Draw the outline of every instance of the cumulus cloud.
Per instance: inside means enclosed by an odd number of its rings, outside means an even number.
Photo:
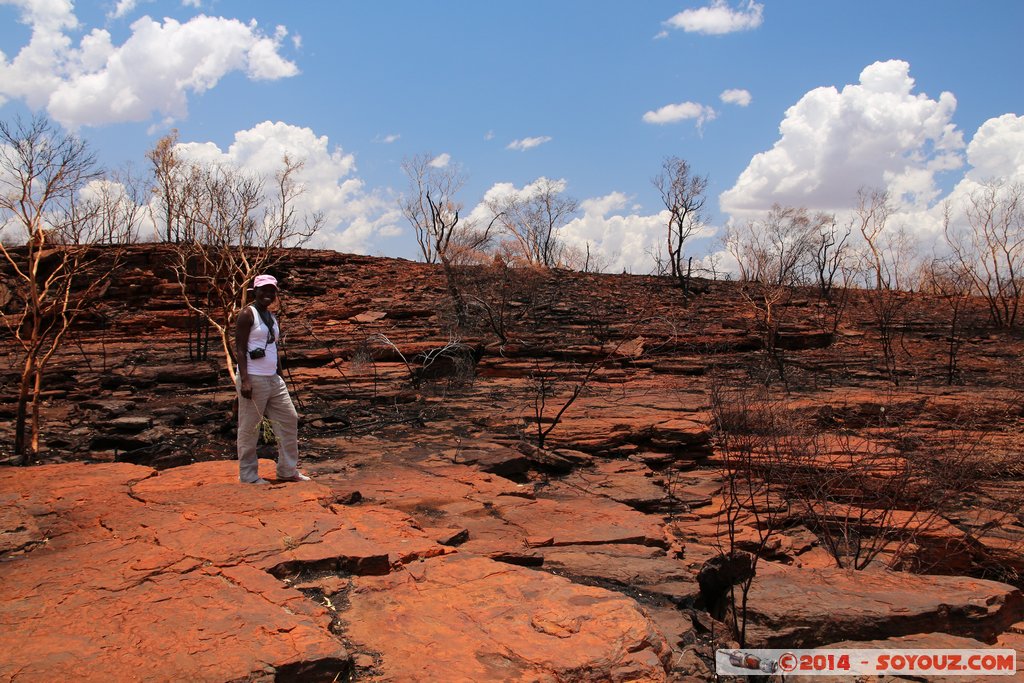
[[[506,199],[514,197],[525,200],[534,196],[540,192],[542,187],[547,186],[559,193],[566,191],[568,184],[565,179],[552,180],[542,176],[520,188],[509,182],[499,182],[492,185],[484,194],[483,199],[467,214],[467,220],[479,224],[486,225],[494,218],[489,206],[499,204]]]
[[[68,0],[52,0],[42,3],[14,0],[21,11],[21,21],[33,28],[29,42],[10,60],[0,52],[0,97],[23,99],[32,109],[46,108],[52,117],[66,127],[95,126],[126,121],[145,121],[157,114],[162,118],[179,119],[186,115],[188,94],[208,91],[230,72],[241,71],[254,80],[273,80],[296,75],[298,67],[279,53],[288,31],[281,25],[269,36],[253,22],[246,24],[234,19],[199,15],[184,23],[168,18],[159,23],[146,15],[131,24],[131,34],[123,44],[115,46],[108,31],[96,28],[83,36],[76,47],[67,33],[79,25]],[[132,0],[121,0],[113,11],[120,16],[134,8]]]
[[[727,89],[721,93],[720,98],[722,102],[729,104],[735,104],[742,107],[746,107],[751,103],[752,99],[750,92],[744,89]]]
[[[487,222],[493,217],[487,205],[498,203],[507,198],[516,197],[523,199],[528,199],[536,195],[546,186],[559,193],[566,191],[568,184],[565,179],[552,180],[542,176],[520,188],[509,182],[499,182],[494,184],[485,193],[482,200],[470,213],[468,219]]]
[[[966,177],[974,182],[984,182],[991,179],[996,179],[1011,182],[1024,181],[1024,116],[1006,114],[996,118],[989,119],[980,126],[967,148],[967,157],[971,168]]]
[[[681,103],[666,105],[656,110],[646,112],[642,118],[645,123],[660,125],[675,123],[686,120],[696,120],[698,127],[702,126],[705,122],[713,120],[717,115],[713,108],[698,103],[686,101]]]
[[[966,150],[968,170],[942,202],[929,210],[899,217],[910,224],[914,232],[938,234],[941,229],[944,216],[944,204],[949,204],[953,225],[966,225],[965,210],[972,195],[982,190],[990,183],[1006,186],[1024,183],[1024,116],[1006,114],[986,120],[976,132]]]
[[[317,136],[312,129],[279,122],[266,121],[246,130],[237,132],[231,145],[225,151],[213,142],[197,142],[179,143],[178,148],[183,158],[201,162],[221,163],[270,177],[279,169],[284,155],[305,163],[295,178],[304,189],[296,207],[301,211],[323,211],[326,217],[326,228],[317,238],[322,246],[342,251],[368,253],[372,248],[374,238],[393,236],[400,233],[401,216],[393,197],[367,190],[364,181],[353,175],[356,169],[354,156],[330,145],[327,136]]]
[[[629,205],[630,197],[617,191],[601,197],[591,198],[581,202],[582,215],[569,222],[559,233],[559,237],[566,244],[582,253],[589,249],[599,262],[603,262],[608,273],[625,271],[641,274],[652,272],[654,263],[652,255],[662,241],[668,218],[668,211],[647,215],[622,212]]]
[[[52,0],[41,2],[34,0],[0,0],[0,4],[13,5],[22,11],[21,22],[47,31],[59,31],[63,29],[70,29],[78,27],[78,22],[74,14],[72,0]],[[121,0],[122,2],[131,0]]]
[[[569,221],[558,233],[558,238],[566,245],[582,254],[589,250],[594,262],[604,264],[604,269],[609,272],[649,273],[654,271],[655,263],[652,254],[656,253],[664,238],[668,217],[667,210],[649,214],[638,213],[640,207],[632,203],[632,198],[618,190],[605,195],[580,201],[581,214]],[[493,216],[488,206],[511,196],[527,198],[535,194],[543,184],[551,183],[561,193],[569,188],[565,179],[551,180],[542,177],[522,187],[507,182],[497,183],[487,190],[482,201],[467,215],[469,220],[485,226]],[[715,231],[709,228],[696,234],[695,238],[711,236]]]
[[[115,19],[124,17],[133,11],[137,4],[137,0],[118,0],[118,1],[114,9],[110,12],[108,16]]]
[[[686,31],[713,35],[717,35],[754,29],[763,24],[763,5],[750,0],[744,8],[734,9],[724,0],[714,0],[711,5],[695,9],[687,9],[673,16],[664,23],[669,27]]]
[[[450,154],[446,153],[442,153],[434,158],[429,162],[429,166],[433,168],[444,168],[448,166],[450,162],[451,158]]]
[[[859,84],[847,85],[841,90],[825,86],[810,91],[788,110],[780,126],[780,137],[770,150],[755,155],[732,187],[720,196],[721,209],[735,216],[765,210],[775,202],[814,209],[835,210],[853,206],[858,188],[866,186],[888,189],[903,208],[924,209],[938,198],[936,174],[962,167],[963,137],[952,122],[957,100],[950,92],[944,92],[936,99],[914,92],[915,84],[906,61],[876,62],[862,70]]]
[[[540,136],[536,137],[530,137],[514,140],[505,147],[510,150],[525,151],[546,143],[552,140],[552,137],[548,136]]]

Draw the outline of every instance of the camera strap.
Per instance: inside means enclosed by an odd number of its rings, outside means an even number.
[[[275,319],[272,313],[268,310],[262,311],[255,306],[251,306],[268,329],[266,341],[263,348],[264,351],[275,339],[273,330],[274,330]]]

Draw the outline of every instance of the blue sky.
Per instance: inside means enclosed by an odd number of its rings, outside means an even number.
[[[462,0],[293,2],[253,0],[114,0],[71,3],[64,0],[0,0],[0,118],[42,111],[91,142],[109,167],[129,161],[144,169],[144,154],[158,137],[177,127],[187,154],[270,171],[284,149],[307,159],[305,201],[332,219],[321,243],[332,248],[413,258],[417,247],[396,203],[406,184],[400,165],[403,158],[428,152],[461,167],[470,179],[460,196],[467,214],[481,215],[484,194],[523,191],[540,176],[561,180],[584,207],[564,237],[604,252],[610,268],[646,272],[661,235],[660,204],[650,182],[665,155],[681,156],[710,178],[708,238],[693,244],[697,254],[718,249],[713,233],[730,220],[746,220],[775,201],[840,212],[850,208],[861,185],[885,186],[902,199],[902,221],[924,235],[932,233],[938,204],[988,177],[1024,179],[1024,97],[1018,45],[1024,6],[1019,0],[953,1],[702,1],[523,0],[513,3]]]

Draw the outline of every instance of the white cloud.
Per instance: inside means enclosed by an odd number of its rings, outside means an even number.
[[[636,274],[654,273],[656,269],[654,254],[658,253],[664,243],[669,215],[666,209],[653,214],[639,214],[637,204],[630,207],[631,213],[623,213],[631,199],[622,192],[613,192],[605,196],[588,199],[581,202],[583,215],[572,220],[559,233],[559,238],[583,254],[589,246],[590,253],[606,264],[606,272],[620,272],[624,270]],[[707,226],[696,231],[692,236],[692,240],[710,237],[715,234],[715,227]]]
[[[698,103],[686,101],[681,103],[666,105],[656,110],[647,112],[642,116],[645,123],[660,125],[675,123],[685,120],[695,119],[698,126],[702,126],[705,122],[713,120],[717,115],[713,108]]]
[[[667,210],[652,215],[622,214],[629,202],[629,197],[622,192],[613,192],[605,196],[588,199],[581,202],[582,215],[569,222],[559,233],[559,237],[566,244],[582,253],[589,249],[599,262],[603,262],[607,272],[620,272],[624,270],[639,274],[651,273],[655,267],[652,256],[663,239],[668,218]]]
[[[305,188],[296,207],[303,211],[323,211],[327,217],[326,227],[316,240],[324,247],[349,252],[370,253],[375,238],[393,236],[401,232],[401,216],[393,197],[383,192],[368,191],[363,180],[351,175],[356,171],[354,155],[343,152],[339,147],[331,147],[327,136],[317,136],[311,129],[278,122],[265,121],[248,130],[237,132],[232,143],[225,152],[212,142],[180,143],[178,147],[183,157],[197,161],[223,163],[270,177],[279,169],[284,153],[297,160],[304,160],[304,166],[295,178]]]
[[[451,158],[450,154],[446,153],[442,153],[434,158],[429,162],[429,166],[435,168],[442,168],[447,167],[450,162]]]
[[[492,140],[495,136],[493,130],[489,130],[484,136],[484,141],[488,141]]]
[[[377,135],[372,142],[386,144],[391,144],[395,142],[400,139],[401,135],[399,134],[388,134],[386,135]]]
[[[498,182],[486,191],[482,199],[467,216],[467,220],[480,224],[487,225],[493,216],[488,208],[488,204],[497,202],[509,196],[516,196],[523,199],[527,199],[538,193],[543,185],[548,185],[557,192],[564,192],[568,186],[566,179],[551,180],[542,176],[534,181],[517,189],[512,182]]]
[[[744,89],[727,89],[721,93],[720,98],[722,102],[729,104],[735,104],[742,107],[746,107],[751,103],[752,99],[750,92]]]
[[[279,26],[271,37],[261,32],[254,21],[246,25],[238,20],[200,15],[182,23],[169,18],[160,23],[145,15],[131,24],[131,34],[122,45],[114,45],[108,31],[96,28],[83,36],[76,48],[66,31],[78,26],[69,1],[57,0],[41,3],[17,0],[23,22],[33,27],[30,40],[11,61],[0,52],[0,97],[23,99],[32,109],[45,108],[54,119],[70,128],[130,121],[145,121],[157,114],[164,118],[180,119],[187,114],[187,95],[212,89],[225,75],[238,70],[254,80],[273,80],[298,74],[296,65],[281,56],[279,50],[288,30]],[[114,12],[130,12],[132,0],[121,0]]]
[[[525,185],[521,188],[516,188],[513,183],[505,182],[496,183],[485,192],[482,203],[475,208],[474,213],[479,209],[485,209],[488,202],[496,201],[508,196],[517,196],[524,199],[534,196],[545,186],[549,186],[555,192],[565,192],[568,187],[568,182],[564,179],[553,180],[542,176],[531,183]]]
[[[137,4],[137,0],[118,0],[118,1],[114,9],[108,16],[115,19],[124,17],[133,11]]]
[[[182,0],[182,6],[185,6],[195,8],[201,8],[202,4],[202,0]]]
[[[925,208],[938,197],[935,174],[962,166],[963,137],[952,122],[957,100],[951,93],[943,92],[937,100],[913,92],[915,84],[906,62],[893,60],[871,64],[862,71],[859,84],[845,86],[841,91],[829,86],[810,91],[788,110],[780,126],[780,137],[771,149],[754,156],[733,187],[720,195],[721,209],[734,215],[765,210],[775,202],[814,209],[833,210],[852,207],[857,190],[863,186],[887,188],[904,208]]]
[[[966,221],[964,211],[972,194],[982,190],[984,185],[991,182],[1007,185],[1024,183],[1024,116],[1006,114],[986,120],[973,136],[966,153],[969,169],[943,201],[950,204],[952,211],[951,218],[954,224],[963,225]],[[914,231],[937,234],[941,228],[943,217],[943,206],[937,205],[912,217]]]
[[[967,148],[968,163],[972,166],[966,177],[976,182],[984,182],[990,179],[998,179],[1011,182],[1024,181],[1024,115],[1006,114],[996,118],[989,119],[980,126]]]
[[[595,261],[603,263],[607,272],[620,272],[624,270],[635,273],[652,273],[656,265],[652,256],[663,242],[668,218],[667,210],[648,215],[636,213],[640,207],[631,203],[631,197],[616,191],[603,196],[585,199],[580,202],[581,215],[568,222],[558,233],[558,239],[581,254],[589,250]],[[509,196],[530,197],[543,183],[552,182],[543,177],[520,188],[506,182],[496,183],[487,190],[482,201],[468,214],[468,220],[484,225],[493,217],[486,204]],[[564,179],[553,181],[556,189],[564,192],[568,186]],[[711,236],[714,231],[710,229],[700,231],[695,237]],[[628,206],[631,213],[623,213]]]
[[[689,32],[717,35],[758,28],[763,22],[763,5],[750,0],[744,8],[734,10],[725,0],[713,0],[711,5],[695,9],[687,9],[673,16],[665,22],[667,26]]]
[[[0,104],[8,98],[24,98],[31,108],[38,108],[45,104],[48,93],[53,91],[60,83],[60,78],[46,67],[61,58],[71,47],[71,40],[64,35],[64,31],[77,28],[78,24],[70,0],[63,0],[47,3],[35,3],[30,0],[5,0],[2,4],[12,4],[20,9],[20,22],[32,26],[32,34],[28,45],[21,49],[12,61],[8,62],[6,55],[0,52]]]
[[[44,1],[30,0],[0,0],[0,4],[13,5],[21,10],[21,22],[38,29],[52,32],[64,29],[78,28],[78,21],[74,14],[72,0],[48,0]]]
[[[667,30],[663,30],[661,31],[660,31],[655,35],[653,39],[656,40],[660,40],[668,37],[669,34]]]
[[[530,137],[514,140],[505,147],[511,150],[524,151],[544,144],[552,140],[553,138],[549,136],[540,136],[536,137]]]

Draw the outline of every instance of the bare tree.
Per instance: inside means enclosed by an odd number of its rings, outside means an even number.
[[[713,429],[724,485],[722,491],[724,499],[719,521],[724,524],[724,544],[720,536],[718,548],[720,554],[711,566],[703,568],[699,577],[703,594],[718,604],[711,607],[728,620],[741,647],[745,645],[748,601],[759,561],[766,553],[788,514],[788,506],[781,496],[791,453],[790,435],[793,416],[781,400],[769,393],[768,389],[734,389],[715,381],[711,391]],[[753,535],[740,533],[743,527],[749,528]]]
[[[582,249],[572,245],[563,245],[561,261],[564,267],[584,273],[602,273],[609,267],[610,259],[602,253],[591,249],[591,244],[588,240]]]
[[[425,262],[441,264],[444,271],[448,293],[454,311],[456,328],[464,328],[468,322],[462,268],[465,264],[479,259],[480,253],[490,243],[495,217],[485,229],[480,229],[471,221],[467,221],[460,216],[462,205],[456,196],[465,184],[465,177],[458,165],[452,164],[437,166],[433,155],[428,153],[405,159],[401,165],[409,180],[409,192],[401,198],[401,210],[413,228]]]
[[[907,299],[906,289],[914,286],[912,275],[921,271],[915,265],[917,247],[915,239],[903,226],[893,229],[888,222],[894,211],[888,193],[878,189],[862,188],[858,193],[858,203],[853,217],[862,237],[866,251],[864,259],[865,296],[878,330],[880,347],[886,372],[889,378],[895,385],[899,385],[899,352],[902,347]]]
[[[814,531],[838,566],[861,570],[888,553],[891,557],[890,564],[907,564],[908,556],[933,535],[941,553],[952,551],[957,540],[941,532],[948,524],[945,518],[959,504],[961,495],[973,488],[984,472],[983,438],[972,426],[969,410],[960,411],[926,438],[912,437],[905,425],[909,418],[891,404],[883,405],[876,424],[870,425],[869,438],[844,431],[830,434],[804,424],[801,437],[791,439],[792,470],[787,479],[787,494],[797,515]]]
[[[426,153],[404,159],[401,166],[408,179],[408,192],[399,199],[402,212],[412,227],[425,263],[436,263],[452,238],[456,221],[450,217],[458,214],[463,206],[455,199],[467,180],[460,167],[454,164],[441,167],[434,165],[435,158],[434,154]],[[428,199],[431,194],[441,214],[441,223],[435,223]]]
[[[1018,321],[1021,301],[1024,296],[1024,183],[1009,184],[993,181],[972,192],[965,201],[966,226],[958,230],[952,221],[950,207],[947,206],[944,228],[945,238],[962,270],[971,277],[975,291],[986,300],[993,324],[1003,328],[1012,327]]]
[[[24,241],[24,248],[8,247],[0,240],[0,250],[11,271],[10,288],[17,303],[17,313],[3,316],[3,322],[21,349],[22,357],[15,426],[15,453],[21,456],[22,465],[39,452],[40,424],[40,401],[47,364],[58,350],[77,317],[94,302],[107,283],[109,275],[118,264],[118,251],[95,248],[96,240],[123,243],[127,235],[96,229],[99,220],[112,230],[126,231],[130,222],[119,218],[101,217],[101,210],[118,208],[82,200],[82,188],[100,177],[94,156],[84,141],[56,129],[47,119],[38,116],[30,121],[0,122],[0,233],[17,242]]]
[[[533,419],[536,429],[537,448],[544,449],[548,435],[560,424],[565,413],[587,388],[595,374],[607,359],[594,360],[585,368],[574,367],[566,371],[541,368],[538,361],[530,375],[532,383],[531,391]],[[558,398],[559,405],[553,415],[548,415],[550,407],[547,402]],[[572,384],[566,397],[560,396],[563,384]]]
[[[832,220],[826,223],[819,224],[818,238],[814,245],[812,256],[812,263],[817,276],[817,281],[821,298],[832,303],[836,278],[842,274],[850,256],[850,243],[851,229],[849,225],[841,232],[837,225],[833,215]]]
[[[652,183],[658,191],[669,214],[667,229],[667,239],[668,259],[672,277],[677,278],[685,292],[689,292],[691,273],[689,260],[684,267],[685,243],[704,226],[703,208],[706,201],[708,177],[695,175],[686,160],[671,155],[663,160],[661,173],[652,179]]]
[[[134,243],[138,240],[140,226],[146,214],[146,201],[143,190],[143,181],[135,175],[129,167],[123,170],[111,173],[109,177],[93,181],[84,187],[84,201],[88,206],[86,212],[92,219],[85,224],[84,241],[113,245],[122,240],[126,243]]]
[[[562,244],[557,234],[579,208],[576,199],[564,194],[565,182],[540,177],[522,193],[511,193],[488,203],[489,209],[515,245],[518,255],[530,265],[548,267],[560,265],[562,258]]]
[[[458,265],[473,253],[485,248],[491,239],[490,225],[481,231],[473,222],[458,217],[464,205],[458,200],[458,195],[465,185],[466,177],[459,165],[451,163],[442,166],[436,165],[436,157],[427,152],[402,161],[402,168],[408,179],[408,191],[400,198],[400,206],[403,214],[412,227],[425,263],[447,262],[453,265]]]
[[[184,223],[190,226],[191,238],[180,242],[176,250],[175,269],[187,308],[215,330],[221,342],[226,367],[233,382],[235,377],[232,332],[238,312],[247,304],[247,288],[256,274],[273,269],[283,257],[282,248],[303,246],[324,224],[323,213],[299,213],[296,204],[304,189],[295,178],[304,164],[285,155],[267,190],[268,179],[221,165],[193,165],[188,172],[177,176],[179,182],[188,184],[187,189],[173,188],[173,194],[188,199],[183,208]]]
[[[972,294],[973,286],[971,275],[963,270],[962,265],[956,259],[941,259],[937,258],[928,263],[922,278],[922,291],[937,297],[946,305],[949,317],[949,327],[946,376],[948,385],[952,385],[959,380],[958,358],[962,337],[962,323],[963,311]]]
[[[539,268],[525,267],[515,267],[506,260],[496,256],[491,263],[474,269],[466,282],[466,297],[472,323],[494,334],[501,346],[505,346],[516,332],[517,327],[528,318],[537,312],[550,272]]]
[[[192,166],[182,159],[177,149],[178,137],[177,129],[160,138],[146,156],[151,165],[151,171],[154,183],[152,192],[156,202],[149,205],[152,220],[159,230],[162,225],[166,242],[176,242],[192,239],[194,235],[186,210],[191,187],[189,175],[192,171]]]
[[[793,287],[804,280],[811,266],[816,241],[824,228],[833,222],[833,217],[824,213],[812,214],[805,208],[785,207],[775,204],[762,219],[749,221],[746,225],[728,227],[724,238],[725,246],[738,262],[741,277],[745,282],[741,292],[754,313],[763,341],[763,347],[775,365],[781,380],[786,382],[785,363],[782,351],[777,342],[783,307],[790,299]]]
[[[824,213],[812,214],[805,208],[789,207],[774,204],[763,218],[749,221],[746,225],[729,227],[726,231],[724,242],[726,247],[738,262],[741,280],[776,286],[793,286],[805,280],[807,269],[812,266],[813,251],[820,236],[834,220],[833,216]]]

